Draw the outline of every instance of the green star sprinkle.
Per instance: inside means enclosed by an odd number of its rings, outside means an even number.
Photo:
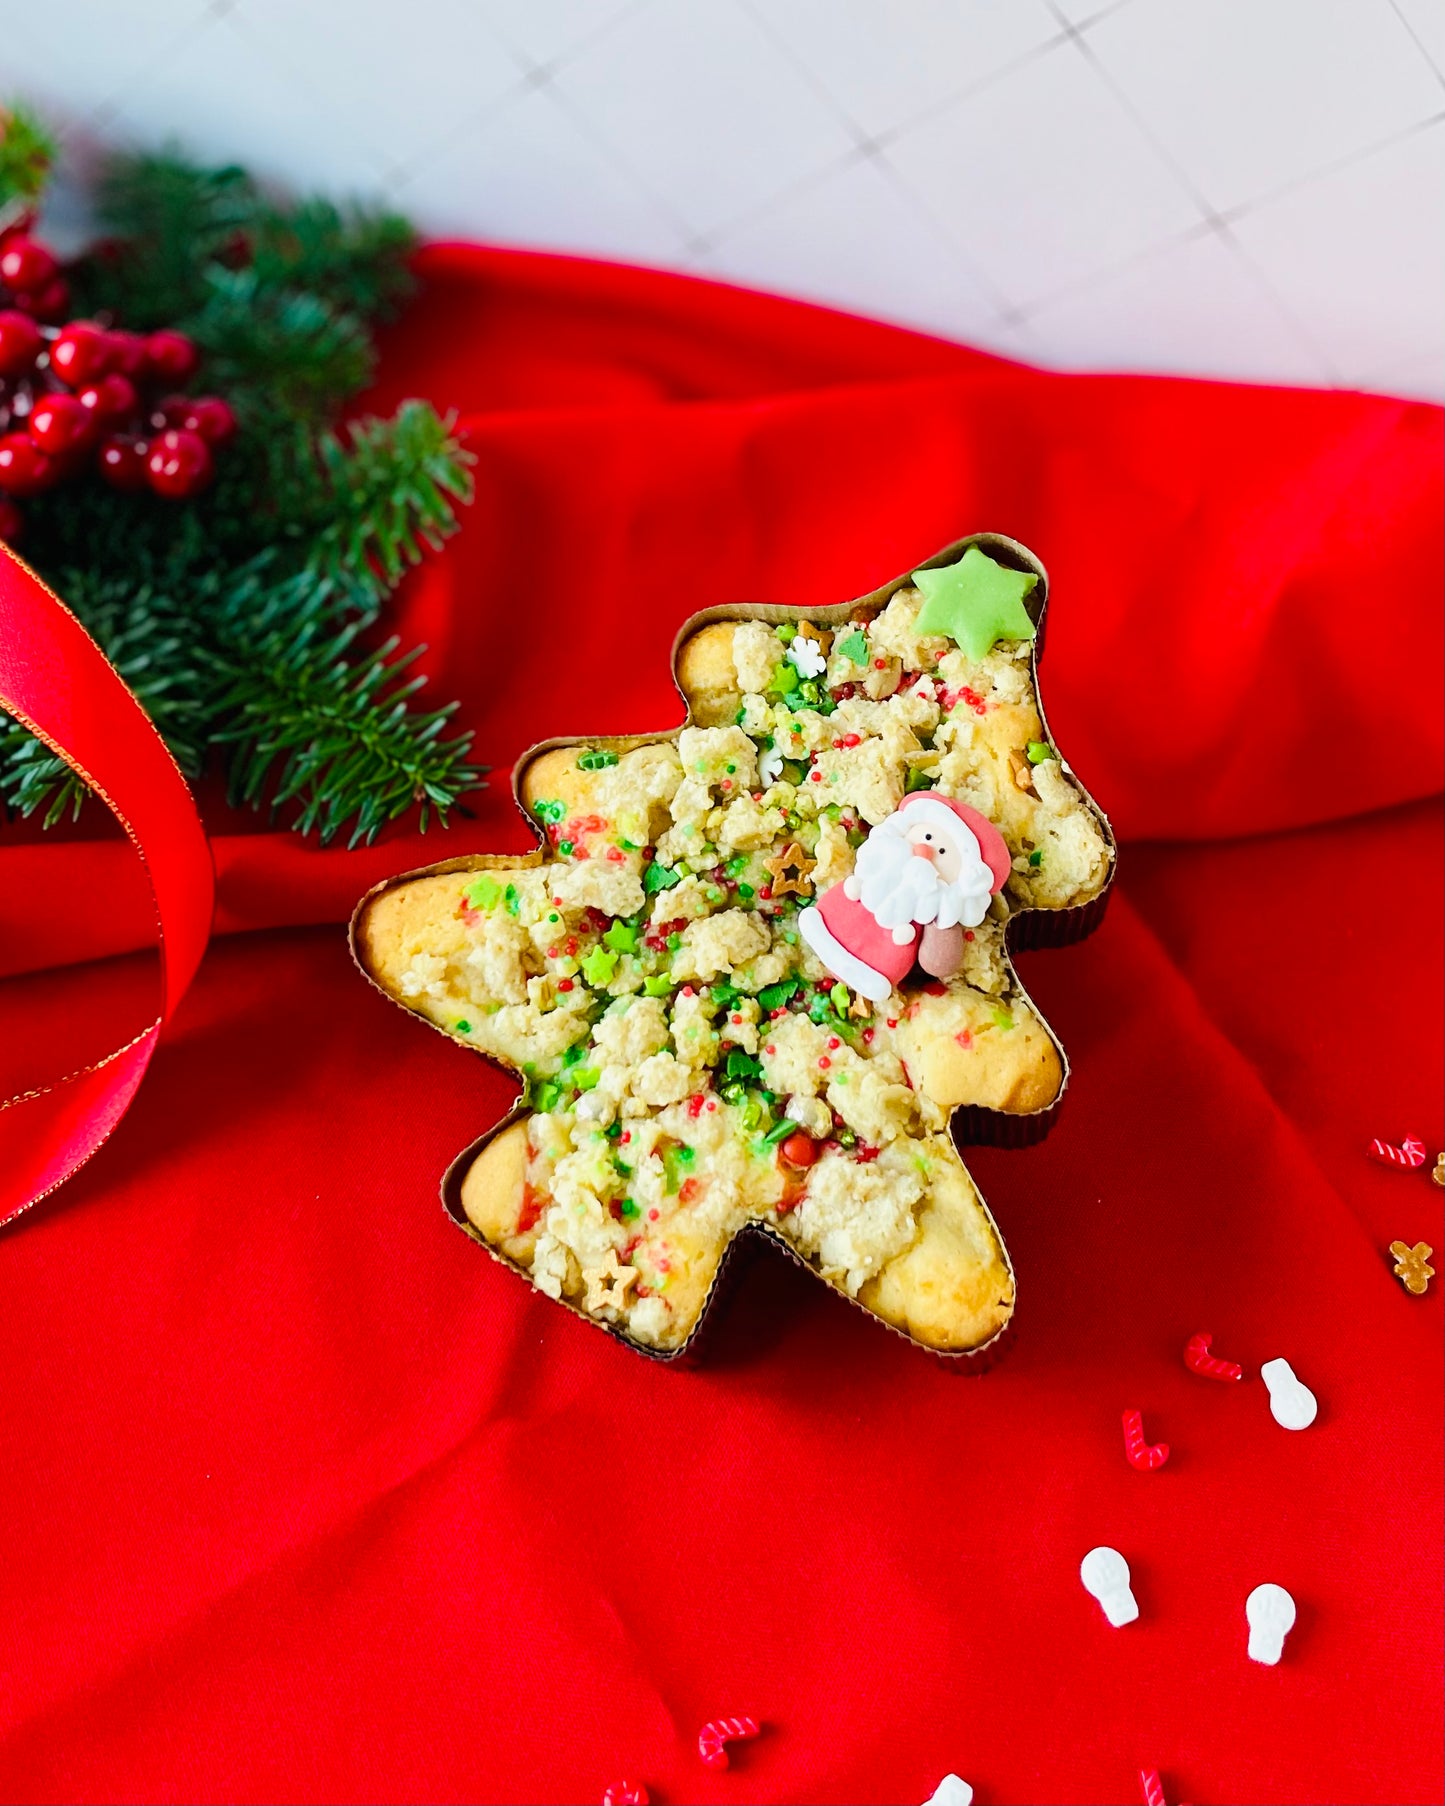
[[[598,946],[591,950],[582,963],[582,972],[588,983],[594,986],[601,986],[610,982],[615,973],[619,957],[617,953]]]
[[[982,659],[999,640],[1033,639],[1037,630],[1022,601],[1036,585],[1037,576],[1004,568],[974,546],[954,565],[914,572],[911,579],[925,599],[913,629],[919,635],[942,635],[953,639],[972,661]]]
[[[1026,748],[1027,759],[1033,764],[1039,764],[1054,757],[1053,749],[1045,742],[1029,742]]]

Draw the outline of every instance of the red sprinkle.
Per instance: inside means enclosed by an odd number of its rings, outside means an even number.
[[[822,782],[822,773],[815,768],[810,774],[810,781],[817,782]]]
[[[716,1100],[710,1098],[707,1102],[707,1110],[710,1112],[716,1111],[718,1106]]]
[[[617,847],[609,847],[605,855],[607,859],[616,862],[621,862],[625,859],[625,855],[621,849]]]
[[[1126,1456],[1132,1466],[1141,1471],[1153,1471],[1162,1467],[1169,1458],[1169,1445],[1165,1443],[1151,1445],[1145,1440],[1141,1412],[1135,1408],[1123,1411],[1122,1420]]]
[[[890,1029],[895,1029],[898,1025],[897,1019],[887,1019],[887,1027]]]
[[[1378,1139],[1372,1140],[1367,1151],[1369,1158],[1381,1164],[1390,1165],[1406,1170],[1414,1170],[1424,1165],[1427,1157],[1426,1145],[1421,1138],[1412,1134],[1404,1137],[1398,1147]]]
[[[561,992],[571,992],[574,988],[574,980],[570,977],[566,977],[558,981],[558,990]]]
[[[688,1100],[687,1108],[689,1116],[695,1119],[700,1116],[704,1102],[703,1094],[696,1094]]]
[[[851,748],[861,744],[861,736],[856,733],[849,733],[842,738],[841,745],[845,748]]]
[[[882,657],[876,657],[873,662],[874,668],[881,671],[887,669],[887,659]]]
[[[620,1142],[623,1144],[629,1143],[631,1139],[631,1135],[630,1131],[623,1131],[620,1137]]]
[[[975,940],[975,935],[973,930],[965,930],[964,936],[965,942],[971,942]]]
[[[792,1165],[801,1168],[811,1167],[818,1158],[818,1144],[805,1131],[799,1130],[784,1139],[780,1146],[782,1157]]]
[[[830,1050],[837,1049],[841,1044],[840,1039],[835,1036],[828,1038],[827,1046]]]
[[[679,1190],[679,1200],[683,1203],[690,1203],[699,1195],[702,1189],[702,1183],[698,1178],[690,1177],[683,1182]]]
[[[820,1069],[829,1069],[832,1063],[828,1055],[818,1057],[818,1065]]]
[[[871,1027],[863,1030],[862,1034],[862,1038],[865,1044],[871,1044],[875,1035],[875,1030]]]
[[[770,1043],[765,1046],[765,1053],[771,1056],[776,1054],[776,1046]],[[775,1012],[779,1014],[783,1012]]]
[[[1208,1332],[1199,1332],[1191,1337],[1184,1350],[1185,1364],[1198,1375],[1228,1382],[1240,1381],[1243,1377],[1243,1369],[1239,1364],[1221,1359],[1211,1354],[1212,1334]]]
[[[971,1031],[965,1029],[957,1033],[954,1038],[957,1044],[965,1050],[971,1049],[973,1042]]]

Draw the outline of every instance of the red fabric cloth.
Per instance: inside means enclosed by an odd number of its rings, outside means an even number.
[[[1394,1237],[1443,1247],[1440,1190],[1362,1160],[1368,1139],[1418,1129],[1440,1147],[1440,413],[1419,404],[1171,381],[1047,376],[918,336],[685,280],[558,259],[440,247],[423,260],[429,289],[388,346],[380,399],[418,391],[462,411],[477,460],[478,500],[460,537],[410,585],[395,621],[499,769],[472,822],[357,854],[317,851],[210,806],[225,937],[214,944],[125,1121],[85,1171],[0,1239],[0,1431],[9,1558],[0,1572],[0,1790],[9,1798],[593,1800],[628,1776],[661,1801],[921,1801],[954,1768],[988,1801],[1128,1801],[1145,1765],[1194,1801],[1432,1801],[1440,1798],[1441,1285],[1408,1297],[1383,1252]],[[504,771],[540,735],[669,726],[680,715],[665,649],[693,609],[747,597],[813,606],[866,590],[966,530],[1008,530],[1043,557],[1054,583],[1043,684],[1054,732],[1126,841],[1109,920],[1089,943],[1019,961],[1076,1067],[1060,1126],[1037,1149],[969,1155],[1019,1269],[1017,1335],[989,1375],[959,1380],[779,1261],[748,1273],[700,1371],[659,1370],[537,1299],[446,1222],[435,1194],[444,1163],[506,1105],[509,1082],[383,1001],[354,974],[338,924],[373,876],[460,850],[525,844]],[[0,828],[0,951],[0,1094],[62,1072],[156,1015],[146,883],[127,845],[88,824],[64,843]],[[1130,1559],[1142,1619],[1112,1632],[1076,1578],[1081,1554],[1103,1541]],[[1243,1598],[1263,1579],[1289,1587],[1300,1616],[1276,1670],[1246,1661]],[[1269,1418],[1258,1365],[1283,1354],[1321,1399],[1317,1425],[1291,1436]],[[768,1727],[722,1774],[697,1761],[700,1724],[747,1711]],[[1180,1350],[1201,1327],[1252,1376],[1232,1389],[1190,1376]],[[1119,1413],[1133,1405],[1173,1454],[1155,1475],[1125,1463]]]

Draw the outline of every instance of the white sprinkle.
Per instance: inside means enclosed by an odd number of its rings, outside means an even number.
[[[1301,1430],[1314,1422],[1318,1407],[1315,1395],[1296,1377],[1287,1359],[1277,1358],[1264,1363],[1260,1371],[1269,1393],[1271,1413],[1281,1426],[1291,1430]]]
[[[1250,1593],[1244,1606],[1249,1627],[1248,1652],[1250,1660],[1268,1665],[1278,1664],[1282,1653],[1284,1640],[1296,1622],[1296,1605],[1288,1591],[1275,1583],[1263,1583]]]
[[[1089,1550],[1080,1565],[1080,1578],[1085,1588],[1099,1603],[1111,1625],[1117,1628],[1136,1620],[1139,1615],[1138,1605],[1130,1588],[1130,1570],[1123,1556],[1116,1550],[1106,1545]]]

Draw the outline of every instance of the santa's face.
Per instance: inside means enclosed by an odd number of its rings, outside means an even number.
[[[873,829],[858,852],[854,875],[847,882],[847,894],[860,902],[883,928],[900,929],[911,924],[974,927],[984,919],[992,892],[992,874],[983,860],[974,836],[963,823],[941,818],[939,811],[916,812],[904,809]]]
[[[930,822],[921,822],[905,828],[904,840],[911,848],[913,856],[930,863],[942,884],[951,885],[957,882],[963,867],[962,851],[956,834],[950,834],[946,828]]]

